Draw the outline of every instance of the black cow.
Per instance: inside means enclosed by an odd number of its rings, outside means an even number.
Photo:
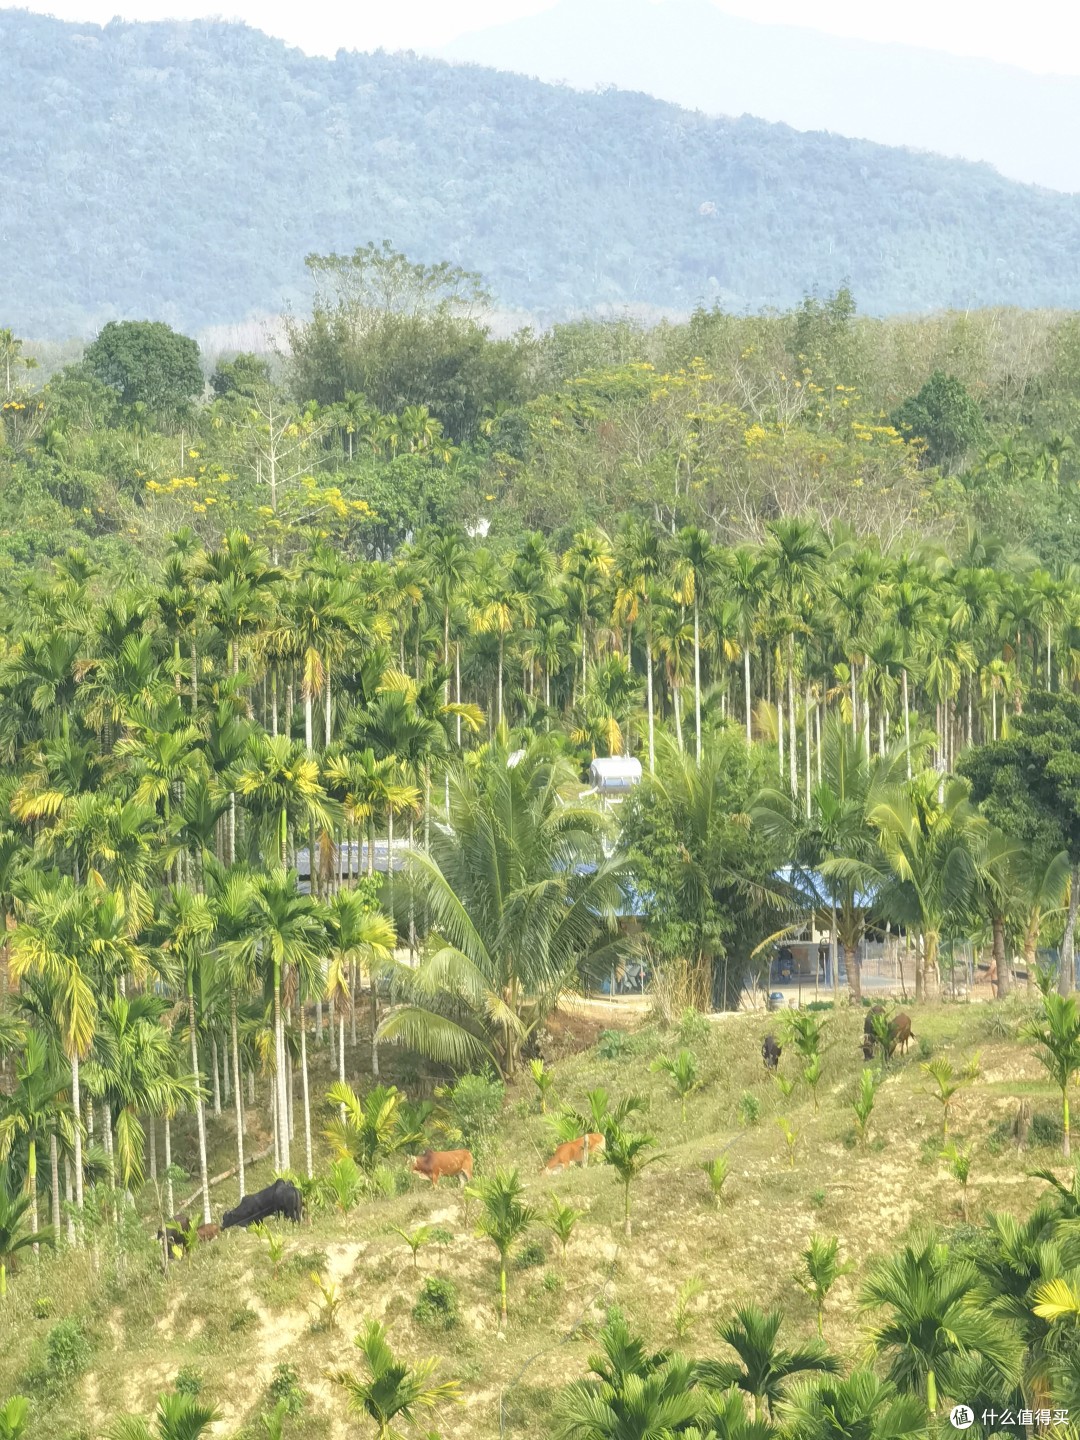
[[[764,1037],[761,1049],[762,1056],[766,1069],[770,1071],[776,1071],[782,1051],[782,1047],[777,1041],[774,1035],[770,1033]]]
[[[279,1178],[262,1190],[244,1197],[234,1209],[224,1213],[221,1224],[221,1230],[236,1227],[247,1227],[276,1215],[287,1219],[296,1224],[301,1220],[303,1208],[302,1196],[297,1188],[289,1182]]]
[[[186,1249],[187,1237],[190,1230],[190,1221],[187,1215],[176,1216],[157,1232],[156,1238],[159,1242],[166,1241],[171,1248]]]

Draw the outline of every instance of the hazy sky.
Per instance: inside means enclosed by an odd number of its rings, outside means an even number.
[[[1021,65],[1036,71],[1080,74],[1080,8],[1064,0],[982,0],[877,0],[823,0],[810,10],[804,0],[714,0],[721,10],[756,20],[807,26],[871,40],[902,42]],[[253,0],[79,0],[32,0],[23,7],[67,18],[106,22],[118,13],[126,19],[190,18],[212,14],[241,19],[312,53],[333,54],[337,48],[436,49],[464,32],[550,8],[554,0],[364,0]]]

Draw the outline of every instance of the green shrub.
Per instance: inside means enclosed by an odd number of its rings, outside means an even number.
[[[1030,1143],[1034,1146],[1045,1147],[1057,1147],[1061,1145],[1063,1137],[1063,1126],[1060,1118],[1044,1112],[1036,1112],[1032,1116],[1029,1134]]]
[[[564,1287],[564,1278],[556,1271],[549,1270],[544,1273],[542,1284],[545,1292],[552,1293],[558,1293],[562,1291]]]
[[[536,1238],[525,1242],[514,1258],[514,1265],[516,1269],[523,1270],[545,1265],[548,1259],[547,1247],[543,1240]]]
[[[432,1276],[425,1279],[419,1296],[412,1310],[413,1319],[419,1324],[438,1329],[449,1330],[458,1324],[460,1311],[457,1287],[451,1279]]]
[[[53,1311],[54,1303],[52,1299],[48,1297],[38,1297],[33,1303],[32,1313],[35,1319],[42,1320],[50,1318]]]
[[[194,1398],[202,1392],[204,1382],[202,1374],[197,1368],[190,1366],[183,1366],[176,1374],[173,1387],[177,1394]]]
[[[917,1053],[920,1061],[924,1061],[930,1058],[934,1052],[934,1047],[932,1042],[924,1035],[918,1036],[918,1048]]]
[[[245,1333],[257,1327],[259,1322],[257,1313],[245,1304],[233,1310],[228,1317],[227,1327],[230,1333]]]
[[[307,1401],[307,1395],[300,1382],[299,1373],[295,1366],[283,1361],[275,1366],[267,1392],[271,1407],[276,1406],[279,1402],[283,1403],[287,1414],[294,1415],[302,1413]]]
[[[601,1032],[597,1040],[595,1048],[597,1056],[604,1060],[617,1060],[625,1057],[633,1049],[629,1035],[624,1031],[608,1029]]]
[[[740,1125],[748,1128],[757,1124],[761,1114],[761,1101],[749,1091],[744,1091],[739,1100],[737,1108],[737,1118]]]
[[[706,1016],[692,1007],[688,1007],[683,1012],[677,1028],[677,1032],[679,1043],[684,1046],[701,1045],[707,1041],[711,1033],[712,1027]]]
[[[30,1367],[26,1379],[27,1390],[55,1393],[67,1387],[88,1370],[92,1357],[92,1346],[83,1326],[76,1317],[70,1316],[54,1324],[46,1336],[41,1359]]]
[[[804,1007],[807,1010],[813,1012],[830,1011],[834,1009],[834,1001],[829,1001],[815,1000],[807,1003]]]
[[[476,1154],[482,1154],[490,1147],[504,1102],[505,1088],[502,1082],[488,1075],[472,1074],[462,1077],[451,1089],[449,1107],[452,1120],[465,1145]]]

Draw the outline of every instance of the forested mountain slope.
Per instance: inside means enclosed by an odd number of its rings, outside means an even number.
[[[808,289],[850,281],[865,308],[877,312],[1002,303],[1066,307],[1080,303],[1080,200],[1012,184],[985,167],[747,120],[712,119],[624,91],[585,95],[515,76],[402,55],[339,54],[334,61],[310,58],[249,28],[219,22],[73,25],[14,10],[0,13],[0,121],[10,157],[0,172],[0,250],[3,322],[30,336],[88,333],[109,316],[152,316],[191,329],[303,298],[303,256],[385,237],[417,259],[448,259],[483,273],[499,302],[542,318],[603,304],[690,308],[703,299],[737,308],[790,303]]]

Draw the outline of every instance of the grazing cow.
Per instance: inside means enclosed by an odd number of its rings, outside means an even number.
[[[177,1248],[186,1249],[187,1235],[190,1229],[190,1219],[187,1215],[173,1216],[171,1221],[157,1231],[156,1238],[158,1242],[167,1241],[170,1248]]]
[[[463,1184],[471,1182],[473,1170],[473,1159],[470,1151],[466,1149],[438,1152],[427,1149],[420,1155],[411,1158],[408,1162],[407,1168],[431,1181],[433,1189],[442,1176],[458,1176]]]
[[[295,1186],[280,1178],[262,1190],[244,1197],[234,1209],[224,1213],[221,1224],[221,1230],[236,1227],[246,1227],[277,1215],[299,1225],[303,1209],[302,1196]]]
[[[890,1059],[899,1047],[902,1054],[906,1054],[908,1044],[914,1036],[910,1018],[905,1012],[900,1012],[889,1022],[886,1049],[886,1058]],[[862,1044],[864,1059],[869,1060],[873,1058],[876,1041],[871,1018],[874,1014],[885,1014],[882,1006],[874,1006],[866,1018],[864,1026],[864,1035]]]
[[[766,1069],[770,1071],[776,1071],[783,1048],[777,1041],[774,1035],[770,1033],[765,1036],[761,1049],[762,1056]]]
[[[576,1140],[559,1144],[556,1148],[553,1155],[541,1169],[541,1173],[556,1174],[575,1165],[586,1165],[585,1142],[588,1139],[588,1155],[598,1154],[604,1150],[606,1145],[605,1136],[591,1131],[587,1137],[581,1137]]]
[[[220,1234],[220,1227],[216,1224],[211,1223],[199,1226],[197,1230],[197,1236],[199,1243],[209,1243],[217,1239]]]

